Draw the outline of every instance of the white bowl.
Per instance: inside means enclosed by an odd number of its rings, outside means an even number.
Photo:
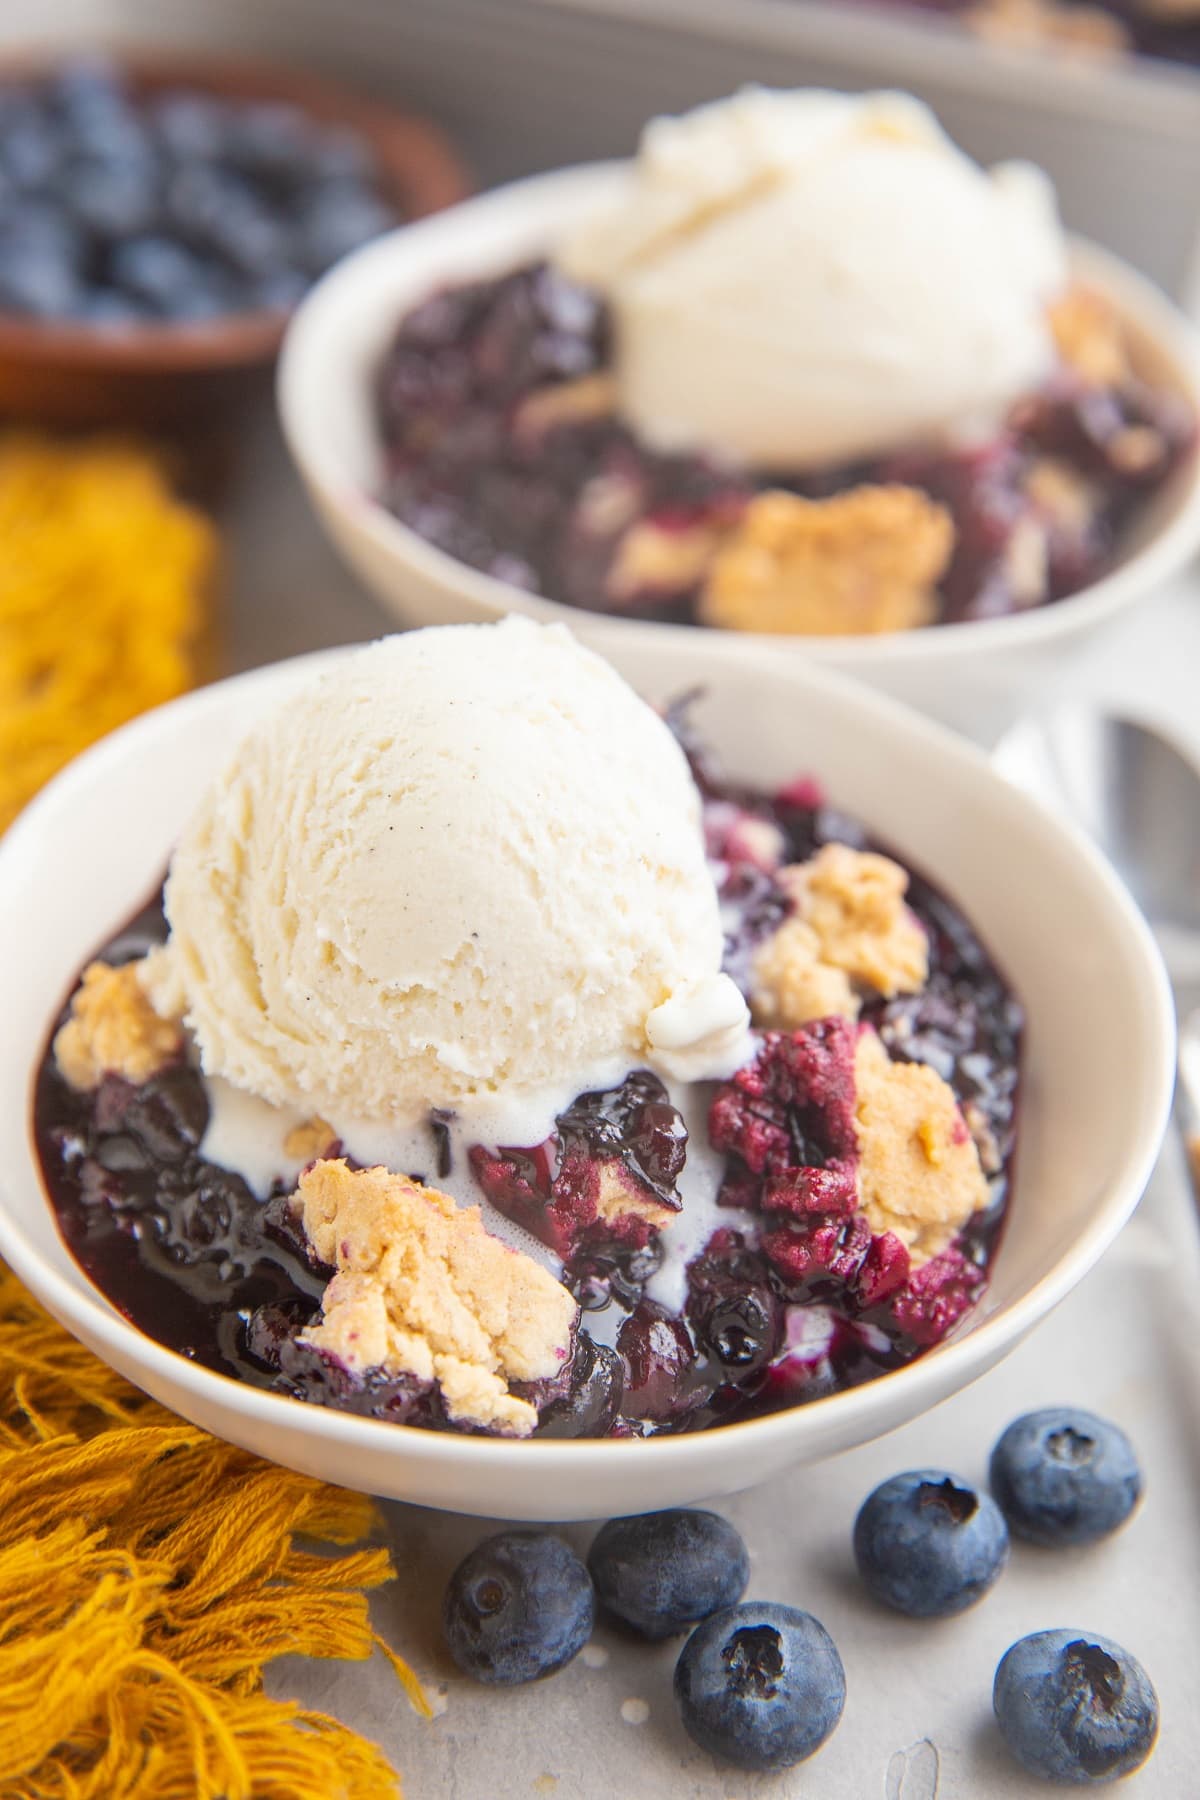
[[[388,235],[346,260],[312,290],[290,324],[279,367],[278,397],[285,436],[317,511],[334,543],[369,588],[404,622],[422,624],[493,618],[511,610],[575,623],[589,617],[596,633],[628,623],[585,614],[478,572],[425,542],[373,498],[381,483],[382,454],[373,411],[372,376],[405,311],[441,285],[499,272],[544,253],[570,222],[608,196],[624,165],[609,163],[564,170],[515,183]],[[1200,458],[1192,456],[1145,509],[1110,573],[1068,600],[1004,618],[881,635],[791,639],[775,635],[737,634],[773,659],[798,653],[866,680],[952,723],[980,734],[1007,721],[1006,689],[1038,672],[1048,676],[1082,637],[1166,582],[1200,547]],[[1071,251],[1075,274],[1111,299],[1130,329],[1143,364],[1200,410],[1200,360],[1190,325],[1160,292],[1116,257],[1077,241]],[[648,642],[679,643],[697,628],[648,622],[637,625]]]
[[[1113,874],[1089,846],[998,776],[977,751],[886,699],[792,658],[763,669],[733,645],[720,657],[700,634],[678,646],[627,628],[612,660],[655,701],[707,681],[697,721],[734,775],[771,786],[803,770],[819,775],[838,804],[857,814],[963,904],[1027,1005],[1028,1033],[1015,1198],[988,1295],[957,1337],[903,1370],[800,1409],[706,1433],[639,1441],[511,1441],[471,1438],[365,1420],[270,1394],[201,1368],[146,1338],[100,1296],[61,1242],[39,1175],[30,1134],[31,1077],[50,1023],[81,964],[156,886],[179,828],[231,745],[257,715],[342,652],[308,657],[224,682],[166,706],[119,731],[66,769],[0,841],[0,983],[5,1013],[0,1055],[0,1253],[67,1328],[137,1384],[203,1427],[275,1460],[352,1487],[451,1510],[532,1519],[586,1518],[663,1507],[746,1488],[794,1462],[818,1459],[894,1429],[984,1372],[1078,1281],[1118,1231],[1142,1192],[1163,1133],[1172,1086],[1173,1016],[1164,974],[1148,929]]]

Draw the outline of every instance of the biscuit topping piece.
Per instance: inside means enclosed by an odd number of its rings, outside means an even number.
[[[288,1158],[308,1162],[328,1154],[330,1149],[338,1143],[338,1132],[319,1116],[313,1116],[292,1127],[286,1134],[283,1141],[283,1151]]]
[[[904,900],[909,880],[907,872],[892,859],[874,852],[862,852],[840,843],[829,843],[809,861],[784,872],[802,915],[818,937],[822,959],[889,998],[921,989],[928,977],[928,939]]]
[[[860,1035],[855,1055],[859,1203],[875,1234],[893,1232],[908,1249],[914,1268],[943,1252],[973,1213],[987,1204],[988,1192],[978,1153],[951,1088],[925,1064],[893,1062],[875,1032],[865,1029]]]
[[[1063,4],[1058,0],[976,0],[963,15],[966,25],[984,39],[1001,45],[1030,49],[1051,47],[1082,55],[1111,56],[1127,51],[1132,43],[1125,25],[1099,5]]]
[[[577,1309],[572,1295],[532,1258],[511,1249],[484,1229],[479,1208],[459,1208],[452,1198],[380,1167],[353,1171],[341,1159],[318,1161],[302,1173],[292,1204],[316,1256],[336,1270],[324,1293],[321,1321],[302,1333],[302,1340],[358,1372],[377,1368],[438,1383],[451,1420],[525,1436],[537,1425],[536,1407],[509,1392],[509,1381],[537,1381],[558,1375],[569,1354]]]
[[[860,1001],[846,972],[822,960],[820,938],[798,912],[786,918],[756,954],[752,968],[752,1009],[755,1023],[768,1029],[792,1029],[813,1020],[839,1015],[854,1019],[859,1013]]]
[[[1050,326],[1059,355],[1086,383],[1099,387],[1123,387],[1132,375],[1124,329],[1121,320],[1106,298],[1082,286],[1076,285],[1069,288],[1049,309]]]
[[[790,1028],[836,1013],[853,1018],[860,1008],[855,985],[871,988],[888,998],[921,989],[928,977],[928,940],[905,902],[909,876],[901,866],[884,856],[831,842],[806,863],[787,866],[776,877],[794,903],[794,911],[760,949],[753,964],[753,1005],[756,1022],[769,1027]]]
[[[955,534],[950,514],[918,489],[903,485],[863,485],[823,500],[809,500],[784,491],[769,490],[749,502],[741,521],[718,549],[699,602],[700,617],[707,625],[760,632],[814,635],[877,633],[928,625],[938,614],[936,587],[950,560]]]
[[[106,1074],[115,1074],[139,1086],[180,1055],[184,1036],[178,1022],[161,1017],[154,1009],[140,978],[140,964],[136,961],[115,967],[96,961],[85,968],[80,987],[72,998],[70,1016],[54,1038],[54,1054],[60,1071],[70,1086],[87,1092],[96,1088]]]

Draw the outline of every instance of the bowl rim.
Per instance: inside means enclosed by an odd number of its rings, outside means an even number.
[[[922,1410],[920,1388],[927,1388],[926,1404],[970,1384],[1058,1304],[1106,1250],[1135,1208],[1153,1169],[1169,1117],[1174,1081],[1175,1017],[1166,971],[1149,927],[1115,873],[1083,833],[1005,780],[975,746],[893,700],[831,670],[793,663],[781,671],[789,682],[822,687],[853,710],[868,711],[943,760],[949,758],[984,782],[1003,812],[1020,813],[1064,843],[1124,935],[1147,1005],[1144,1075],[1147,1098],[1139,1131],[1127,1146],[1123,1164],[1098,1197],[1091,1220],[1059,1258],[1019,1299],[907,1364],[860,1386],[769,1415],[694,1432],[640,1439],[512,1439],[460,1434],[364,1418],[274,1394],[196,1364],[143,1333],[104,1299],[80,1265],[72,1282],[36,1246],[19,1224],[16,1190],[0,1172],[0,1255],[61,1323],[119,1369],[143,1371],[211,1416],[217,1412],[346,1448],[395,1453],[394,1459],[481,1473],[499,1456],[531,1456],[543,1473],[585,1473],[589,1459],[614,1453],[653,1459],[659,1474],[698,1475],[717,1442],[731,1447],[748,1433],[766,1449],[796,1433],[798,1419],[825,1419],[833,1408],[846,1423],[879,1411],[896,1414],[893,1424]],[[38,855],[44,819],[51,819],[61,797],[104,780],[108,769],[135,749],[147,755],[176,722],[225,707],[231,694],[245,694],[329,667],[361,646],[346,646],[264,666],[175,699],[123,726],[74,760],[35,797],[0,840],[0,876]],[[32,1125],[33,1057],[22,1097],[27,1147],[36,1170]],[[37,1180],[39,1203],[49,1209],[48,1195]],[[753,669],[756,657],[737,658]]]
[[[510,211],[552,225],[611,193],[632,161],[615,159],[560,168],[509,183],[450,207],[438,217],[403,226],[350,255],[313,285],[288,322],[276,376],[277,405],[287,448],[310,489],[330,511],[367,539],[378,557],[423,579],[448,597],[456,593],[477,618],[517,611],[550,622],[588,621],[596,631],[627,625],[662,638],[701,632],[702,627],[590,612],[517,587],[471,567],[426,541],[343,474],[306,394],[342,374],[313,361],[312,339],[321,354],[323,315],[361,289],[360,314],[374,316],[366,297],[378,273],[408,263],[428,266],[430,292],[438,286],[438,245],[456,240],[465,222],[487,222]],[[767,655],[796,654],[849,669],[932,662],[1041,645],[1097,624],[1173,575],[1200,546],[1200,450],[1197,446],[1172,478],[1177,490],[1171,516],[1146,542],[1093,583],[1060,601],[991,619],[876,634],[810,636],[715,630],[706,635],[750,645]],[[1157,286],[1115,254],[1075,234],[1066,235],[1072,271],[1111,301],[1138,336],[1152,344],[1200,424],[1200,334]]]
[[[442,129],[421,115],[388,104],[308,68],[260,58],[178,51],[122,50],[98,53],[129,77],[134,88],[152,94],[177,87],[231,99],[295,105],[318,123],[347,126],[361,135],[376,156],[380,188],[416,222],[463,201],[472,193],[468,171]],[[253,308],[224,314],[212,321],[179,325],[148,320],[118,331],[0,312],[0,359],[100,373],[184,373],[266,360],[278,349],[294,309]],[[0,89],[19,81],[46,78],[73,59],[68,52],[15,51],[0,58]]]

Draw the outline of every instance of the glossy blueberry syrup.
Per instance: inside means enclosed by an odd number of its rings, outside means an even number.
[[[630,1195],[670,1221],[689,1136],[661,1081],[636,1070],[617,1088],[577,1097],[543,1146],[476,1146],[469,1160],[485,1197],[556,1250],[581,1311],[572,1356],[555,1383],[516,1389],[537,1404],[542,1436],[643,1436],[696,1429],[778,1410],[860,1384],[907,1362],[950,1332],[983,1292],[1005,1211],[1014,1152],[1021,1009],[967,920],[937,888],[914,871],[908,899],[930,935],[930,979],[920,995],[865,1003],[863,1014],[896,1058],[928,1062],[955,1089],[982,1152],[990,1201],[943,1254],[914,1272],[898,1239],[874,1234],[854,1205],[853,1027],[840,1018],[761,1038],[758,1057],[729,1082],[711,1085],[707,1134],[726,1160],[717,1225],[687,1266],[683,1305],[671,1312],[654,1293],[665,1237],[636,1205],[597,1210],[597,1194]],[[75,1093],[59,1077],[48,1042],[36,1080],[33,1128],[47,1188],[70,1251],[108,1298],[148,1336],[207,1367],[298,1398],[388,1420],[452,1430],[436,1389],[406,1377],[356,1377],[297,1340],[316,1312],[329,1271],[312,1263],[280,1193],[262,1202],[239,1175],[200,1156],[209,1105],[200,1073],[182,1061],[138,1088],[109,1076],[93,1094]],[[752,860],[767,825],[781,838],[784,862],[804,860],[828,841],[869,842],[858,824],[825,804],[813,782],[800,781],[771,798],[720,782],[689,738],[685,710],[671,718],[689,753],[705,802],[709,842],[728,925],[726,967],[744,972],[755,945],[784,917],[787,904],[769,869]],[[100,951],[107,961],[129,960],[167,935],[159,895]]]
[[[376,376],[376,410],[387,456],[382,503],[426,540],[474,568],[579,608],[696,624],[698,589],[615,592],[609,581],[621,535],[642,520],[669,532],[735,522],[754,492],[770,486],[821,498],[864,482],[905,482],[922,488],[949,509],[956,526],[956,549],[939,591],[941,623],[997,616],[1075,593],[1103,573],[1129,520],[1192,445],[1193,421],[1177,398],[1133,383],[1118,390],[1086,386],[1064,371],[1014,411],[999,437],[962,452],[896,456],[808,475],[740,469],[697,455],[660,456],[647,449],[615,416],[564,421],[533,431],[521,426],[520,404],[551,384],[603,373],[611,362],[610,322],[598,297],[541,263],[493,280],[439,292],[405,316]],[[1088,483],[1089,506],[1063,515],[1050,529],[1024,488],[1033,465],[1045,455]],[[1144,426],[1156,433],[1160,451],[1133,472],[1119,454],[1127,428]],[[1030,592],[1027,555],[1017,554],[1033,528],[1045,549]]]

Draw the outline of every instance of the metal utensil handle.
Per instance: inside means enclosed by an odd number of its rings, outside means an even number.
[[[1183,1141],[1194,1196],[1200,1209],[1200,990],[1191,982],[1176,985],[1176,1000],[1179,1022],[1178,1065],[1175,1110]]]

